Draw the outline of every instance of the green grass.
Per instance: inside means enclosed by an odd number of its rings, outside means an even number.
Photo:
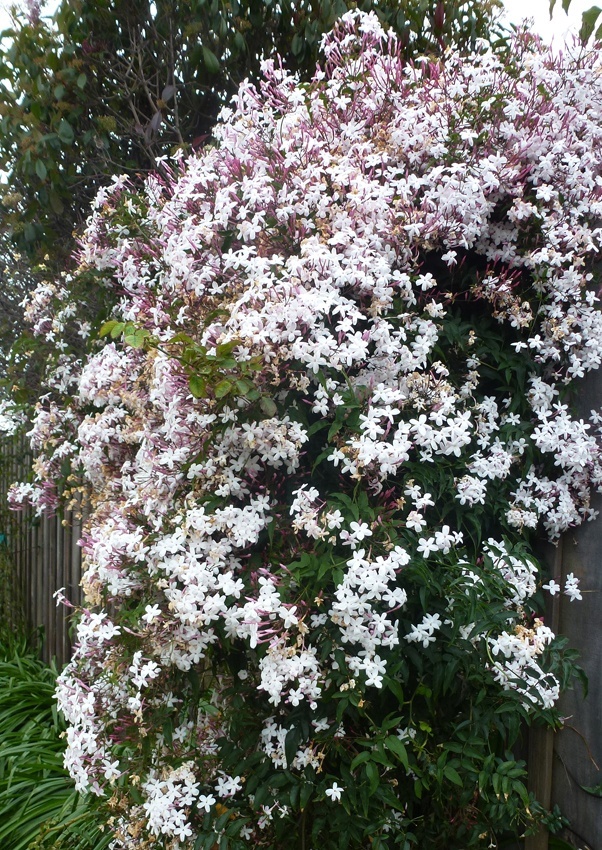
[[[58,714],[53,696],[57,671],[39,660],[24,639],[0,634],[0,848],[6,850],[105,850],[110,840],[110,835],[100,829],[102,822],[94,800],[79,795],[63,766],[64,743],[61,735],[66,727]]]

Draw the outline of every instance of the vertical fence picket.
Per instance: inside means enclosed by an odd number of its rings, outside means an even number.
[[[17,630],[21,618],[26,612],[21,608],[25,597],[24,587],[25,579],[25,548],[21,529],[14,514],[9,514],[7,510],[7,533],[10,537],[11,544],[10,551],[15,570],[14,591],[16,595],[15,605],[10,607],[12,631]],[[10,468],[12,477],[16,480],[19,470],[19,459],[22,455],[23,447],[23,437],[21,436],[17,444],[16,450],[11,456]],[[4,479],[2,486],[2,494],[6,493],[10,482]]]
[[[44,627],[44,615],[43,604],[45,588],[44,576],[46,569],[46,549],[45,545],[46,539],[46,524],[48,520],[43,516],[38,527],[36,551],[36,560],[33,604],[34,606],[35,625]],[[42,657],[44,657],[45,641],[42,645]]]
[[[34,568],[36,552],[35,551],[35,538],[34,518],[33,511],[29,509],[27,532],[23,528],[23,542],[26,552],[26,596],[25,594],[27,623],[30,627],[33,617],[33,596]]]
[[[68,585],[70,594],[69,597],[74,604],[81,604],[82,600],[82,593],[80,584],[81,576],[81,550],[79,546],[79,542],[82,532],[82,523],[75,510],[71,514],[70,539],[70,564],[69,581]]]
[[[55,517],[56,541],[56,553],[53,572],[55,590],[63,586],[61,583],[62,575],[64,568],[64,546],[65,530],[59,516]],[[63,657],[63,644],[64,622],[62,612],[53,599],[51,615],[55,624],[55,638],[53,651],[53,655],[57,658]]]
[[[63,584],[66,596],[74,603],[77,601],[74,597],[74,591],[72,586],[73,550],[73,511],[68,511],[65,517],[65,534],[63,564],[64,565],[63,578]],[[63,653],[65,658],[69,657],[71,651],[70,624],[70,609],[63,608],[63,621],[64,625],[63,644]]]
[[[56,579],[57,537],[57,518],[54,516],[47,519],[46,556],[46,575],[47,581],[43,601],[43,619],[46,623],[46,638],[47,652],[50,657],[55,654],[56,628],[53,595],[57,588]]]

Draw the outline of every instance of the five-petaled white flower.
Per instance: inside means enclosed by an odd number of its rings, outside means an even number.
[[[342,793],[344,789],[335,782],[334,781],[331,787],[324,792],[333,802],[340,801]]]
[[[206,813],[209,812],[211,808],[216,802],[215,797],[211,794],[207,795],[200,795],[198,799],[198,805],[200,809],[204,809]]]

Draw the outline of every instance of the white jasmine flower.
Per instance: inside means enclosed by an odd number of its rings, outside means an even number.
[[[582,600],[582,595],[579,589],[579,580],[573,573],[569,573],[566,578],[564,593],[568,596],[570,601],[578,600]]]
[[[338,782],[333,782],[332,786],[328,789],[326,789],[325,794],[329,797],[332,802],[336,802],[340,801],[344,788],[336,783]]]
[[[206,795],[201,794],[198,798],[198,806],[206,812],[210,811],[212,806],[217,802],[214,796],[210,794]]]

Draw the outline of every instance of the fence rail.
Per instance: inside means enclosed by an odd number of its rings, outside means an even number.
[[[7,504],[8,489],[14,481],[26,480],[31,468],[31,459],[26,438],[22,436],[2,439],[0,455],[0,546],[0,613],[3,623],[14,630],[24,627],[31,633],[37,635],[42,656],[48,662],[54,658],[60,667],[69,660],[71,649],[69,626],[69,610],[62,605],[56,605],[53,595],[57,589],[64,587],[67,598],[77,604],[80,600],[81,561],[78,541],[81,535],[81,521],[70,511],[63,516],[39,517],[30,509],[21,512],[9,511]]]

